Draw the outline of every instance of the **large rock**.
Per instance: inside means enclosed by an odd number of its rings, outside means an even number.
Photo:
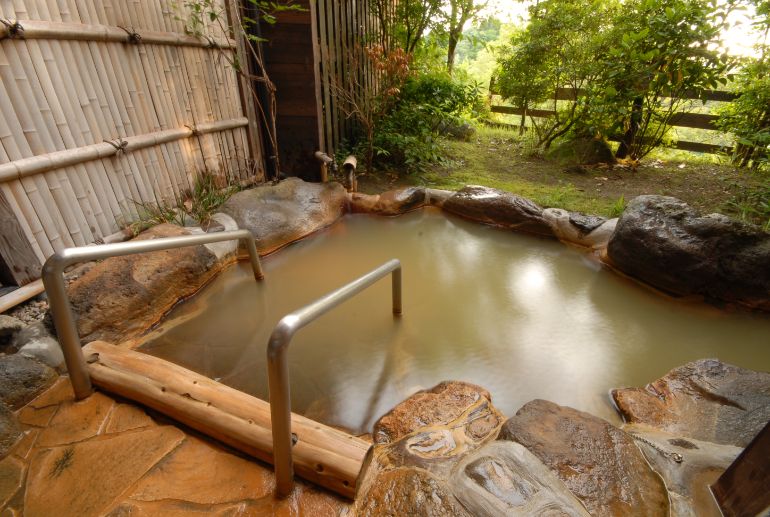
[[[468,517],[472,516],[459,503],[446,482],[427,472],[419,469],[397,468],[379,473],[370,483],[363,487],[356,499],[355,514],[360,517],[391,516],[458,517]]]
[[[4,403],[11,409],[19,409],[33,399],[44,389],[54,382],[57,377],[56,371],[36,360],[17,354],[5,356],[0,356],[0,402]]]
[[[520,444],[508,441],[499,441],[490,443],[464,459],[457,467],[452,475],[451,486],[458,499],[473,516],[562,516],[585,517],[589,515],[582,503],[575,497],[558,477],[536,457]]]
[[[642,388],[614,389],[611,394],[618,409],[627,423],[645,424],[673,434],[688,436],[698,440],[744,447],[753,439],[770,419],[770,373],[758,372],[723,363],[716,359],[702,359],[673,369],[663,377]]]
[[[407,435],[426,427],[438,425],[445,425],[455,420],[480,402],[487,407],[491,407],[491,396],[488,391],[480,387],[469,383],[454,381],[445,381],[430,389],[417,392],[399,404],[379,419],[375,424],[373,430],[373,441],[377,444],[392,443]]]
[[[388,191],[378,195],[370,195],[359,193],[350,193],[350,210],[354,213],[366,213],[387,216],[391,216],[400,215],[422,207],[427,203],[426,189],[419,187],[409,187],[400,189]]]
[[[465,515],[448,484],[454,468],[465,457],[496,438],[504,418],[491,403],[488,392],[474,385],[457,382],[444,382],[430,390],[419,392],[397,406],[375,425],[374,435],[376,443],[370,451],[359,479],[357,507],[361,515]]]
[[[325,227],[330,225],[343,215],[347,201],[346,190],[339,183],[308,183],[296,178],[290,178],[274,185],[267,185],[240,192],[232,196],[219,210],[232,217],[240,227],[250,230],[257,242],[257,246],[261,254],[269,253]]]
[[[12,346],[15,337],[24,327],[24,323],[17,318],[3,314],[0,314],[0,352],[4,352],[8,351],[12,352],[16,349]]]
[[[21,435],[22,431],[18,421],[14,414],[4,403],[0,402],[0,459],[4,458],[13,445],[17,442]]]
[[[221,270],[226,262],[217,260],[217,256],[203,245],[176,249],[109,258],[97,264],[87,272],[69,285],[68,290],[73,310],[78,319],[78,330],[83,342],[101,340],[116,343],[138,336],[158,321],[180,300],[190,296],[196,292]],[[186,235],[190,234],[190,230],[170,224],[161,224],[144,232],[135,239],[141,240]]]
[[[603,516],[626,515],[667,515],[669,508],[668,497],[664,483],[658,475],[653,472],[630,436],[601,419],[580,411],[542,400],[535,400],[522,407],[517,414],[503,425],[499,439],[515,441],[523,445],[553,471],[581,501],[592,515]]]
[[[757,309],[770,310],[770,235],[757,227],[733,220],[719,214],[701,215],[680,200],[671,197],[647,195],[634,198],[625,209],[608,244],[607,255],[613,266],[625,273],[664,291],[684,295],[701,295],[708,298],[738,303]]]
[[[466,186],[443,203],[443,209],[460,216],[473,220],[509,229],[552,237],[553,233],[550,227],[543,217],[543,209],[531,201],[516,195],[496,189],[480,186]]]

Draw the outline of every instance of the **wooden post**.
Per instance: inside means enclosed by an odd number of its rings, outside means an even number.
[[[4,284],[15,284],[21,286],[40,277],[41,265],[29,241],[22,231],[21,227],[4,194],[0,190],[0,281]]]
[[[712,486],[712,491],[723,513],[726,517],[750,515],[765,515],[770,508],[770,421],[760,432]]]

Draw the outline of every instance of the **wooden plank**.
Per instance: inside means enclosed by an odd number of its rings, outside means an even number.
[[[319,150],[327,151],[324,131],[323,108],[323,84],[321,76],[322,57],[319,30],[319,19],[318,0],[310,0],[310,12],[313,66],[315,98],[316,107],[315,105],[319,146]]]
[[[716,115],[693,113],[685,113],[681,112],[673,115],[671,119],[670,124],[674,126],[700,129],[715,130],[718,128],[713,124],[720,118]]]
[[[0,190],[0,261],[0,280],[5,285],[24,285],[40,277],[41,265],[28,239],[24,234],[20,225],[4,193]]]
[[[155,357],[104,342],[92,342],[82,348],[94,386],[145,405],[262,461],[272,462],[272,444],[270,407],[268,403],[169,362]],[[295,471],[299,476],[349,498],[354,498],[357,479],[370,444],[358,438],[296,414],[292,414],[292,431],[298,439],[293,451]]]
[[[491,112],[496,113],[517,115],[521,116],[524,112],[523,108],[518,108],[507,106],[491,106]],[[542,118],[554,115],[556,113],[552,110],[528,109],[527,112],[527,116]]]
[[[711,489],[725,517],[752,515],[767,515],[770,505],[770,421],[760,432],[720,477]]]
[[[731,101],[738,97],[737,93],[719,90],[706,90],[699,93],[691,90],[685,92],[681,98],[691,100],[701,100],[725,102]],[[575,96],[573,88],[557,88],[556,93],[557,100],[573,100]],[[490,94],[497,95],[499,94],[493,81],[491,81],[489,87]],[[579,88],[578,92],[582,93],[585,91]]]

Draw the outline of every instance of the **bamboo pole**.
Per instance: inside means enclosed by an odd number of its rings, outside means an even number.
[[[74,72],[76,68],[83,70],[84,66],[76,64],[76,54],[72,50],[72,45],[60,42],[50,42],[54,57],[50,62],[51,69],[58,70],[63,67],[66,69],[59,74],[68,94],[62,97],[71,103],[71,113],[75,118],[69,121],[75,129],[76,145],[81,146],[101,140],[103,132],[99,130],[100,116],[91,104],[92,100],[85,90],[83,74]],[[87,164],[86,173],[95,195],[99,214],[99,225],[97,237],[109,233],[119,208],[114,191],[106,180],[108,171],[104,164]],[[48,0],[42,5],[48,10],[47,17],[57,22],[71,20],[73,16],[72,9],[65,3]]]
[[[9,37],[18,37],[27,40],[46,40],[125,43],[131,42],[132,37],[138,36],[143,44],[185,47],[190,47],[220,49],[235,49],[235,41],[228,39],[202,39],[182,33],[166,32],[155,30],[146,30],[136,29],[128,32],[121,27],[104,25],[67,22],[59,22],[22,19],[16,21],[23,31],[17,34],[11,34],[11,29],[4,25],[0,25],[0,40]],[[9,19],[16,20],[16,16]]]
[[[78,148],[38,155],[0,164],[0,182],[8,181],[38,174],[55,169],[113,156],[119,152],[117,148],[109,143],[103,142]],[[203,123],[193,128],[186,127],[170,129],[163,131],[129,137],[124,138],[125,145],[121,151],[128,153],[148,147],[153,147],[184,138],[230,130],[248,125],[248,118],[241,118]]]
[[[0,53],[0,83],[4,83],[7,93],[0,96],[0,102],[4,104],[4,115],[14,131],[14,139],[18,145],[21,156],[30,156],[38,152],[44,152],[44,147],[36,130],[41,124],[35,124],[35,119],[40,117],[40,113],[35,110],[29,87],[19,87],[17,78],[23,82],[25,78],[15,74],[9,60],[20,63],[15,43],[10,45],[4,45],[4,52]],[[33,179],[34,189],[40,196],[40,205],[33,203],[34,208],[41,213],[41,220],[44,229],[54,249],[62,249],[73,244],[45,177],[37,176]],[[31,185],[27,184],[25,188],[30,189]],[[15,110],[16,105],[19,109]]]
[[[269,404],[263,401],[159,358],[102,342],[91,342],[84,347],[83,351],[93,383],[100,388],[143,404],[254,457],[267,462],[272,462],[272,442]],[[300,476],[349,498],[354,498],[357,479],[370,445],[361,439],[292,413],[291,429],[299,437],[292,451],[296,472]]]

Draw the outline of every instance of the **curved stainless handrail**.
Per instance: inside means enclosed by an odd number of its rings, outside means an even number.
[[[340,304],[356,295],[392,272],[392,299],[393,313],[398,315],[402,313],[401,286],[401,265],[399,260],[393,259],[362,277],[283,317],[273,331],[268,342],[267,353],[270,409],[273,444],[273,457],[278,497],[285,497],[291,493],[293,486],[293,462],[291,450],[293,439],[291,431],[291,405],[287,354],[290,341],[297,331]]]
[[[43,266],[42,279],[48,298],[57,334],[63,353],[76,399],[80,400],[89,396],[92,391],[91,380],[86,368],[76,324],[67,293],[63,274],[64,268],[80,262],[154,251],[158,251],[238,239],[246,242],[255,279],[260,280],[264,277],[254,238],[248,230],[241,229],[214,233],[142,240],[136,240],[120,243],[106,244],[64,249],[48,258]]]

